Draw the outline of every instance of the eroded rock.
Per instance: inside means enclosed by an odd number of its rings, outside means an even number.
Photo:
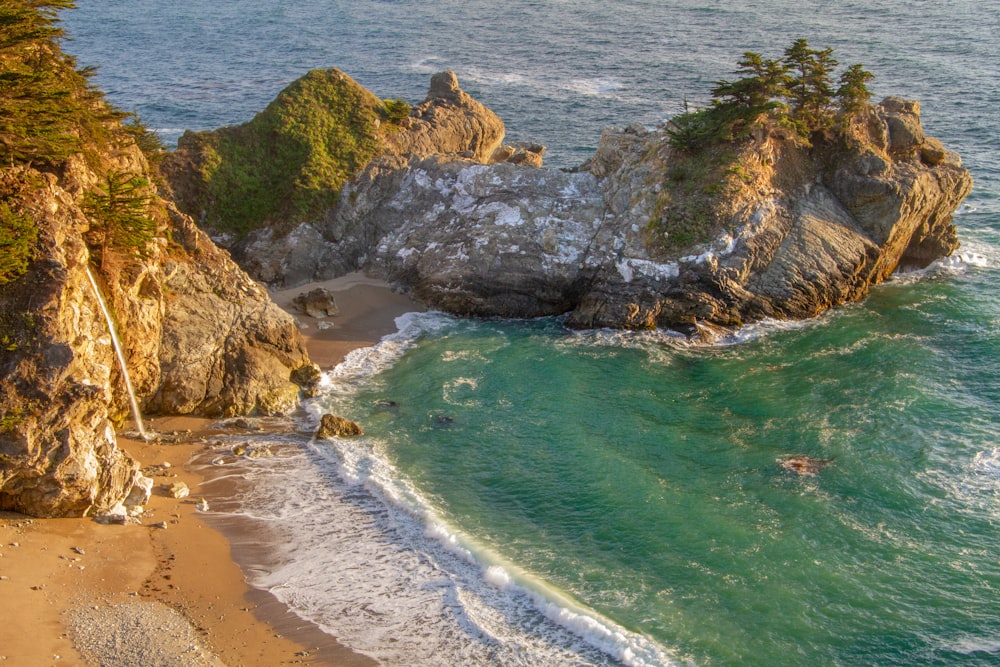
[[[356,423],[341,417],[330,414],[324,414],[315,435],[319,439],[327,439],[337,437],[349,437],[363,435],[361,427]]]
[[[320,287],[312,290],[307,293],[302,293],[298,295],[293,299],[293,303],[300,311],[309,316],[318,319],[339,315],[339,309],[334,296],[328,289]]]

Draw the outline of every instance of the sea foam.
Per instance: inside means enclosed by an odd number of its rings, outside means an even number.
[[[252,585],[269,591],[303,618],[312,621],[354,649],[388,664],[455,665],[666,665],[681,664],[673,652],[642,635],[627,630],[482,545],[451,524],[426,496],[391,463],[384,443],[370,437],[303,442],[301,436],[274,442],[275,457],[236,460],[239,470],[218,477],[247,479],[248,487],[235,506],[217,505],[212,508],[257,523],[265,534],[273,534],[271,561],[254,569],[250,577]],[[440,313],[414,313],[397,319],[398,331],[371,347],[353,351],[322,380],[322,395],[305,406],[312,418],[348,404],[352,395],[393,364],[424,334],[445,332],[458,321]],[[211,459],[233,461],[230,446],[224,443]],[[464,378],[460,385],[473,390],[476,383]]]

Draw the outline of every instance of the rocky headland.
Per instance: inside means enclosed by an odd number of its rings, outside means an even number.
[[[703,325],[732,327],[767,318],[805,318],[862,296],[901,267],[922,267],[959,247],[951,216],[973,184],[959,157],[922,132],[919,103],[893,97],[862,107],[833,139],[809,142],[780,129],[759,127],[738,141],[692,154],[672,145],[669,126],[608,128],[594,156],[580,167],[568,170],[541,167],[542,146],[503,146],[503,122],[461,90],[453,72],[434,75],[427,98],[384,139],[382,151],[340,187],[336,205],[287,230],[263,223],[241,238],[216,233],[250,274],[265,283],[285,287],[361,269],[380,276],[429,307],[461,315],[521,318],[563,314],[570,327],[671,328],[692,332]],[[199,162],[190,137],[168,161]],[[193,173],[172,169],[179,189],[189,189]],[[205,210],[189,209],[194,216],[206,217]]]

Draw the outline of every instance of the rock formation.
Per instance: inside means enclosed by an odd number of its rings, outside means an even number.
[[[569,326],[634,328],[665,327],[691,331],[703,325],[733,326],[766,318],[811,317],[834,305],[860,298],[902,265],[924,266],[958,247],[951,215],[972,185],[959,157],[922,132],[918,103],[892,98],[864,109],[844,132],[811,146],[774,128],[758,131],[749,139],[692,156],[671,147],[667,131],[634,126],[606,131],[593,158],[572,172],[541,168],[541,145],[504,146],[501,120],[461,90],[453,72],[435,74],[426,100],[387,138],[383,150],[342,187],[336,208],[284,235],[272,228],[259,229],[236,245],[244,266],[261,280],[287,286],[363,268],[384,277],[429,306],[464,315],[518,317],[566,314]]]
[[[116,425],[128,416],[128,399],[107,326],[85,271],[95,260],[85,239],[91,224],[80,205],[83,193],[99,178],[90,167],[78,160],[67,165],[60,177],[23,167],[3,171],[3,189],[39,231],[33,259],[24,276],[0,286],[4,346],[0,351],[0,400],[0,508],[42,516],[104,512],[124,499],[140,477],[136,463],[117,447]],[[142,258],[124,259],[120,267],[109,261],[98,275],[125,347],[127,366],[143,410],[150,413],[216,415],[287,413],[297,405],[300,388],[291,380],[294,372],[313,369],[293,319],[284,312],[186,217],[168,208],[165,233]],[[134,146],[114,158],[117,168],[145,170],[144,159]]]
[[[320,424],[314,436],[318,439],[327,439],[337,437],[346,437],[363,435],[363,431],[357,423],[335,415],[329,414],[324,414],[321,419]]]
[[[20,49],[6,50],[11,69],[43,63],[53,70],[15,80],[28,82],[20,93],[26,100],[41,99],[50,131],[38,135],[30,119],[6,123],[0,149],[6,166],[0,169],[0,449],[0,509],[44,516],[120,513],[124,501],[145,483],[136,463],[117,446],[116,428],[129,416],[129,404],[122,365],[126,368],[144,411],[173,414],[225,415],[287,412],[297,405],[300,386],[317,378],[293,319],[284,312],[186,217],[152,191],[149,165],[137,142],[142,129],[128,130],[118,122],[124,116],[108,107],[51,39],[57,32],[28,32]],[[96,294],[103,292],[114,327],[123,341],[124,365],[116,360],[110,327]]]
[[[437,158],[411,161],[401,173],[350,186],[353,200],[365,202],[364,212],[344,205],[337,211],[335,235],[359,244],[362,235],[378,229],[373,245],[359,252],[373,269],[429,306],[464,315],[522,317],[568,313],[567,323],[574,327],[669,328],[692,330],[697,324],[737,325],[766,318],[811,317],[832,306],[859,298],[902,265],[924,266],[958,246],[951,215],[971,189],[971,178],[956,155],[922,134],[917,103],[891,98],[869,109],[845,143],[812,147],[765,133],[739,146],[736,160],[718,166],[698,164],[671,151],[665,132],[635,127],[605,132],[595,157],[575,173],[502,164],[488,165]]]
[[[355,269],[380,232],[377,228],[366,230],[360,239],[342,240],[335,216],[338,208],[332,206],[311,216],[285,217],[275,223],[262,214],[244,235],[231,233],[231,225],[219,222],[219,213],[204,203],[213,199],[201,175],[206,163],[225,158],[211,147],[226,141],[257,145],[256,128],[268,114],[294,114],[304,107],[314,113],[311,99],[360,100],[364,112],[350,114],[368,119],[380,113],[378,99],[338,70],[313,71],[284,90],[266,112],[247,125],[219,130],[213,133],[185,133],[176,151],[165,159],[164,169],[181,209],[206,226],[215,239],[230,249],[235,260],[254,278],[272,286],[289,287],[335,277]],[[540,165],[544,147],[533,143],[502,144],[505,131],[501,118],[460,89],[454,72],[434,74],[426,99],[396,124],[369,120],[363,141],[379,148],[345,161],[337,177],[316,184],[326,195],[316,195],[316,201],[338,202],[348,198],[350,204],[342,207],[355,217],[362,216],[367,203],[361,198],[364,190],[347,184],[356,179],[362,183],[395,178],[410,160],[438,156],[481,163],[505,162]],[[309,153],[329,151],[324,146],[343,134],[336,130],[350,121],[338,104],[320,118],[303,118],[296,126],[311,122],[329,128],[330,139],[316,139]],[[289,154],[301,142],[295,137],[287,137],[268,151]],[[303,79],[322,85],[303,87]],[[233,149],[234,160],[245,152]],[[289,218],[297,223],[288,229]]]

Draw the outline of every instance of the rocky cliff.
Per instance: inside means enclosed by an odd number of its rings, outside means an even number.
[[[26,167],[7,169],[1,174],[6,201],[38,229],[32,260],[24,274],[0,287],[3,347],[0,351],[0,508],[42,516],[75,515],[106,510],[126,497],[138,475],[136,463],[116,447],[116,428],[130,413],[122,370],[115,356],[110,331],[87,273],[88,266],[106,300],[125,349],[125,361],[141,407],[146,413],[203,415],[272,414],[293,410],[301,389],[293,380],[308,385],[313,369],[293,319],[285,313],[186,217],[158,199],[149,214],[160,217],[161,229],[140,255],[97,258],[88,240],[95,222],[82,205],[84,194],[101,183],[99,173],[81,159],[73,159],[56,175]],[[145,161],[134,145],[106,158],[101,167],[145,173]]]
[[[377,229],[372,245],[362,253],[371,269],[405,288],[429,306],[464,315],[519,317],[566,314],[569,326],[632,328],[664,327],[692,331],[698,323],[734,326],[768,317],[797,318],[813,316],[835,305],[860,298],[902,265],[924,266],[959,246],[950,216],[971,188],[972,180],[956,155],[922,134],[918,103],[892,98],[866,110],[841,140],[811,147],[766,131],[714,154],[682,155],[672,148],[664,131],[634,127],[606,132],[593,159],[574,173],[504,164],[485,165],[440,158],[412,161],[389,179],[361,183],[352,199],[367,202],[362,217],[349,207],[338,209],[336,234],[349,239]]]
[[[369,204],[364,197],[365,189],[354,184],[380,181],[380,189],[402,175],[409,160],[437,156],[483,164],[501,162],[540,166],[544,147],[534,143],[503,144],[504,124],[496,114],[461,90],[453,72],[434,74],[425,100],[403,117],[390,119],[383,102],[337,69],[313,71],[289,85],[263,113],[245,125],[208,132],[184,134],[176,151],[166,158],[163,170],[182,210],[194,217],[216,240],[230,250],[235,260],[254,278],[275,287],[287,287],[330,278],[354,270],[382,231],[375,225],[344,239],[339,215],[362,219]],[[311,207],[296,214],[275,206],[259,208],[247,225],[241,212],[234,219],[231,206],[218,206],[216,188],[222,188],[242,199],[253,199],[260,190],[285,192],[284,200],[304,190],[311,193]],[[248,152],[271,162],[275,156],[295,155],[281,170],[285,175],[278,186],[256,174],[237,187],[226,186],[226,173],[244,170]],[[323,178],[314,168],[317,157],[338,154],[334,177]],[[314,127],[312,132],[271,132],[278,116],[291,128]],[[345,136],[349,145],[363,145],[365,150],[342,152]]]
[[[0,96],[0,271],[0,508],[44,517],[104,512],[122,501],[135,487],[149,491],[135,461],[117,447],[117,429],[130,413],[125,368],[143,411],[170,414],[220,415],[287,412],[296,406],[301,384],[308,388],[317,377],[293,320],[173,205],[157,196],[146,156],[157,154],[142,126],[123,126],[124,115],[110,107],[58,46],[54,11],[22,4],[4,12],[6,38],[0,50],[7,96]],[[117,359],[112,331],[120,333],[123,364]]]

